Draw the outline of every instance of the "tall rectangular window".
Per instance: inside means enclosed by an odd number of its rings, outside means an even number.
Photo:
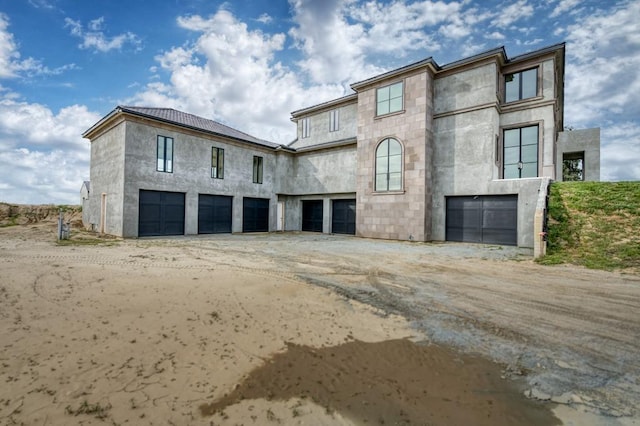
[[[511,102],[523,99],[525,99],[537,96],[538,88],[538,68],[534,68],[524,71],[505,75],[505,102]]]
[[[253,183],[263,184],[263,157],[255,156],[253,158]]]
[[[329,117],[330,121],[329,124],[329,128],[330,132],[338,131],[339,129],[339,111],[340,110],[336,109],[329,112]]]
[[[379,116],[403,110],[403,81],[377,89],[376,98],[377,106],[376,115]]]
[[[308,138],[310,135],[310,125],[309,118],[303,118],[302,121],[302,138]]]
[[[224,149],[220,148],[212,147],[211,171],[211,178],[224,179]]]
[[[172,173],[173,169],[173,138],[161,136],[157,136],[157,171]]]
[[[534,177],[538,177],[538,125],[526,127],[504,130],[503,167],[503,178],[508,179]]]

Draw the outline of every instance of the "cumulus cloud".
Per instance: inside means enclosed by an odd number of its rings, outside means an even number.
[[[82,181],[89,178],[89,142],[81,138],[81,133],[98,120],[100,115],[91,112],[84,106],[74,105],[61,109],[56,115],[44,105],[17,101],[14,97],[3,97],[0,101],[0,169],[11,172],[3,172],[0,193],[0,200],[17,203],[39,203],[43,202],[64,203],[79,203],[76,195],[79,191]]]
[[[135,34],[131,32],[127,32],[111,37],[106,36],[104,32],[104,17],[102,17],[89,21],[85,29],[81,22],[67,17],[65,20],[65,28],[69,28],[70,34],[83,40],[78,46],[81,49],[93,50],[95,52],[107,52],[113,50],[121,50],[124,46],[129,45],[135,50],[140,50],[142,45],[141,39]]]
[[[269,15],[267,13],[263,13],[256,19],[257,21],[262,23],[264,24],[268,24],[272,22],[273,20],[273,18]]]
[[[640,158],[640,132],[637,119],[640,115],[640,100],[637,95],[640,91],[640,35],[640,22],[636,19],[640,14],[640,1],[622,3],[606,12],[602,11],[591,12],[582,18],[580,23],[569,26],[566,32],[568,43],[567,52],[565,121],[581,127],[602,127],[602,145],[601,158],[602,178],[608,180],[640,179],[640,172],[638,158]]]
[[[496,20],[495,25],[500,28],[507,28],[519,20],[532,16],[534,12],[533,6],[528,3],[528,0],[518,0],[518,1],[506,7],[501,9],[500,13],[496,15]]]
[[[266,34],[258,30],[252,30],[227,10],[221,8],[213,15],[205,18],[197,15],[178,18],[177,23],[183,28],[199,34],[194,43],[169,50],[156,57],[159,67],[170,74],[170,83],[152,82],[128,101],[132,103],[176,108],[220,121],[257,136],[277,142],[288,143],[295,137],[295,131],[288,119],[288,112],[305,105],[308,99],[326,100],[343,95],[343,88],[338,85],[318,85],[305,88],[296,74],[275,59],[275,54],[284,49],[285,35],[281,33]]]
[[[560,0],[550,15],[551,18],[555,18],[565,13],[569,13],[573,11],[583,0]]]

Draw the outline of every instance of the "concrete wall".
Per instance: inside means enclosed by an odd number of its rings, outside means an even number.
[[[358,236],[390,239],[427,241],[431,239],[431,202],[433,186],[431,180],[431,167],[433,146],[433,79],[429,71],[423,69],[410,74],[379,82],[374,86],[361,89],[358,93],[357,183],[356,232]],[[375,151],[380,141],[388,137],[396,138],[403,146],[403,190],[392,192],[376,192],[374,184],[375,178]],[[404,80],[404,111],[383,116],[376,118],[376,89],[401,80]]]
[[[497,71],[496,64],[490,63],[457,73],[451,74],[436,78],[434,85],[434,114],[451,113],[457,111],[480,106],[496,102],[497,84]]]
[[[563,173],[562,172],[563,154],[584,152],[583,175],[585,181],[600,181],[600,128],[593,128],[591,129],[585,129],[561,132],[559,133],[558,138],[555,167],[556,167],[556,179],[561,182]]]
[[[313,113],[308,116],[310,125],[310,136],[306,138],[302,138],[302,118],[298,119],[296,124],[297,128],[297,140],[289,146],[297,149],[334,141],[347,139],[355,137],[357,132],[357,104],[354,100],[353,102]],[[337,131],[330,132],[330,112],[335,109],[339,110],[339,127]]]
[[[539,139],[538,176],[553,178],[555,171],[554,144],[556,137],[554,61],[546,61],[541,65],[540,96],[510,104],[499,105],[497,97],[501,90],[497,85],[500,80],[496,64],[488,64],[465,71],[437,78],[435,82],[435,109],[438,113],[434,121],[433,215],[432,230],[432,240],[446,240],[446,197],[453,196],[496,195],[518,195],[518,246],[534,247],[534,220],[541,178],[513,179],[500,179],[501,171],[501,142],[503,128],[539,124]]]
[[[125,123],[121,122],[107,132],[102,134],[91,142],[91,166],[90,170],[91,194],[89,201],[89,222],[95,225],[94,227],[98,232],[102,232],[112,235],[123,236],[123,220],[125,220],[123,213],[124,186],[125,140]],[[104,202],[104,210],[100,207]]]
[[[242,232],[242,197],[270,198],[270,230],[275,230],[276,206],[275,186],[276,176],[276,155],[273,150],[239,144],[220,138],[209,137],[199,133],[177,130],[174,126],[152,125],[128,120],[126,127],[126,157],[125,166],[126,184],[124,192],[125,209],[123,213],[124,221],[123,236],[134,237],[138,235],[139,189],[181,192],[185,193],[185,234],[197,234],[198,202],[198,194],[224,195],[233,196],[233,217],[232,228],[233,232]],[[156,143],[158,135],[174,138],[173,173],[156,172]],[[211,179],[211,150],[213,146],[225,149],[224,179]],[[252,182],[254,155],[263,157],[263,184],[257,184]]]

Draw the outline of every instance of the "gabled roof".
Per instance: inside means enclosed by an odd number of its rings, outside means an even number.
[[[183,112],[170,108],[160,108],[129,106],[118,106],[110,113],[83,133],[83,137],[87,137],[105,122],[118,115],[124,113],[140,117],[147,118],[189,129],[196,130],[215,135],[223,136],[237,140],[272,148],[278,148],[279,144],[263,140],[215,121],[191,114]]]

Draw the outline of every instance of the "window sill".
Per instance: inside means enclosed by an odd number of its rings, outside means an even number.
[[[403,114],[407,111],[403,109],[403,110],[398,111],[385,114],[381,115],[376,115],[374,118],[374,120],[376,120],[392,116]]]
[[[405,194],[406,191],[402,190],[396,190],[392,191],[376,191],[372,192],[372,195],[401,195]]]
[[[506,102],[502,102],[500,106],[505,107],[517,106],[528,102],[544,100],[544,96],[534,96],[536,97],[532,97]]]

